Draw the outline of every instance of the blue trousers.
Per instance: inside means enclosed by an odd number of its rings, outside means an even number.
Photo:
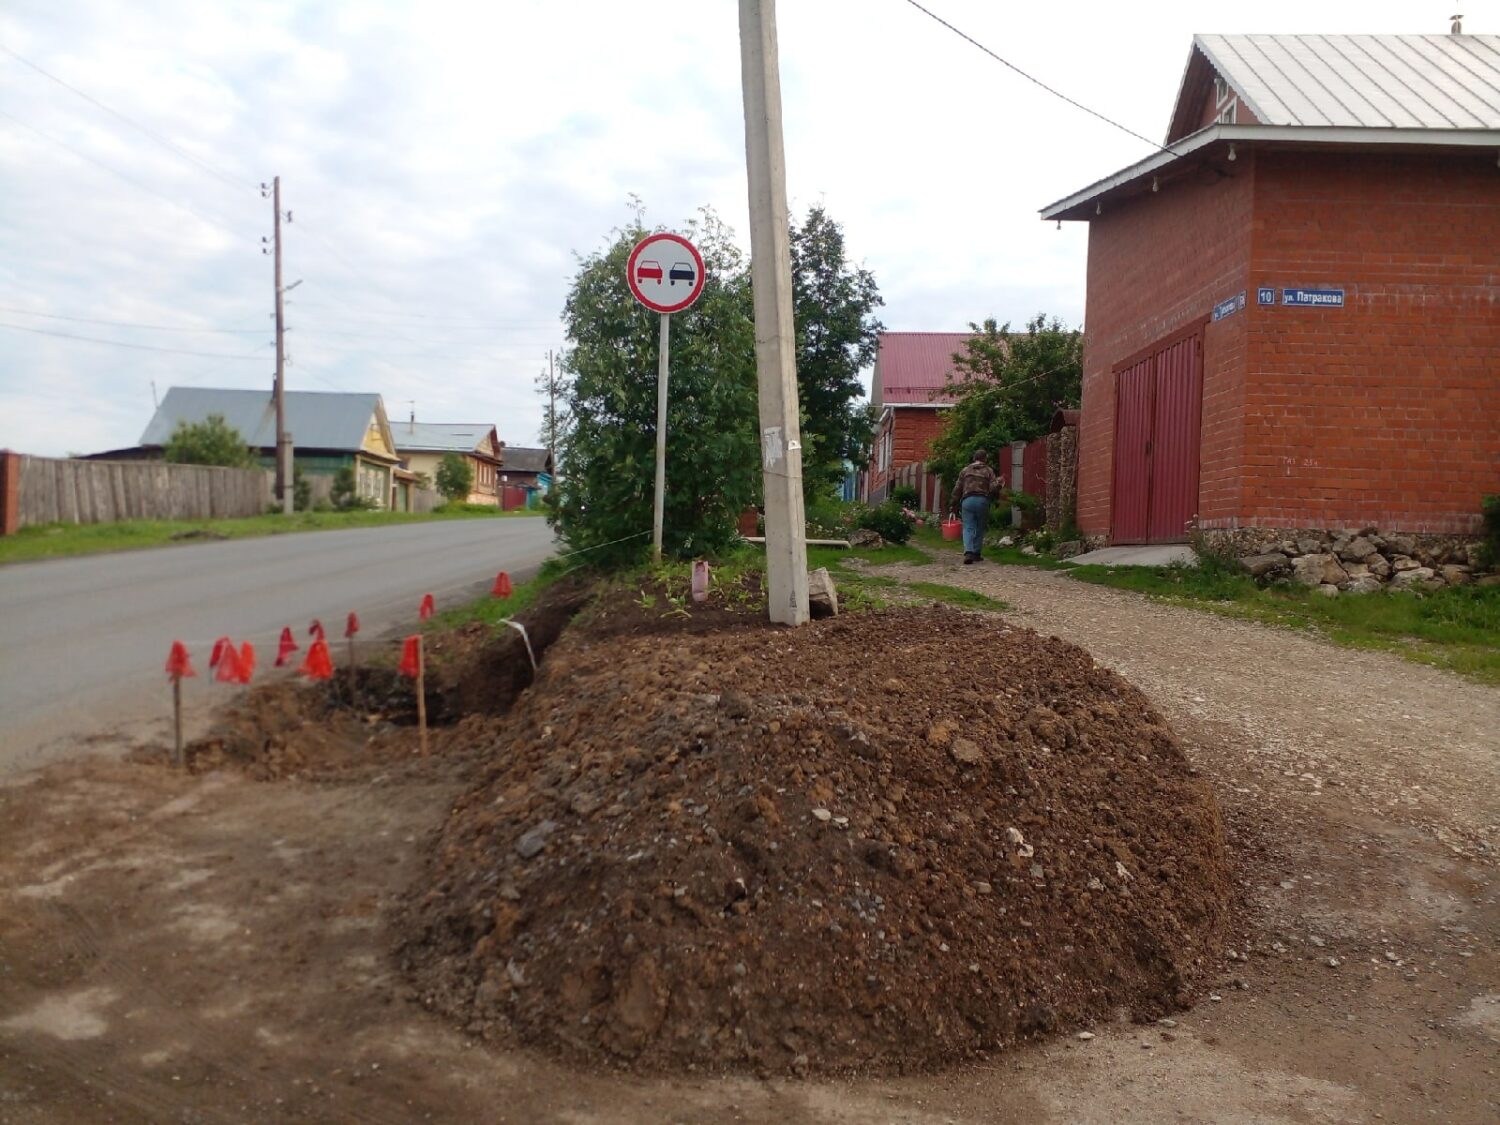
[[[965,553],[977,556],[982,554],[983,540],[987,527],[990,508],[990,502],[987,496],[973,495],[963,498],[960,509],[963,528],[963,544]]]

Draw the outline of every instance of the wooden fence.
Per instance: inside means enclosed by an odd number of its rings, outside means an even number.
[[[15,505],[15,515],[0,514],[0,527],[12,529],[51,523],[91,524],[133,519],[199,519],[240,517],[262,514],[271,502],[271,487],[266,471],[150,462],[114,462],[52,459],[0,452],[9,462],[7,474],[15,473],[16,487],[0,490],[0,506]]]

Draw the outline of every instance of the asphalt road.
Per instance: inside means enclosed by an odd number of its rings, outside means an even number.
[[[448,521],[285,535],[0,566],[0,777],[72,755],[84,744],[119,747],[170,735],[170,694],[162,667],[174,638],[188,643],[199,678],[185,681],[184,695],[194,726],[234,689],[210,682],[206,665],[212,641],[223,634],[255,644],[260,669],[270,667],[281,628],[290,624],[303,645],[311,618],[323,620],[338,663],[348,611],[358,612],[365,639],[415,623],[421,595],[432,591],[440,609],[484,593],[499,570],[525,576],[555,551],[552,531],[540,517]]]

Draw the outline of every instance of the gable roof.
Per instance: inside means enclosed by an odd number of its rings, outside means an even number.
[[[1361,128],[1500,129],[1500,35],[1195,35],[1168,134],[1168,143],[1195,131],[1214,72],[1223,77],[1260,123],[1272,126],[1324,126]]]
[[[503,468],[508,472],[526,473],[525,472],[552,473],[551,454],[547,448],[518,447],[506,445],[505,449],[504,464]]]
[[[248,446],[273,451],[276,445],[275,400],[270,391],[190,387],[171,387],[141,437],[142,446],[165,446],[179,422],[200,423],[212,414],[221,414],[228,425],[239,431]],[[360,451],[372,422],[382,427],[389,442],[390,435],[380,394],[352,393],[289,391],[285,394],[286,424],[296,448]]]
[[[500,447],[494,426],[482,423],[421,423],[408,421],[396,425],[393,429],[396,447],[401,452],[460,452],[490,458],[488,451],[480,451],[486,439],[494,439],[496,449]]]
[[[972,336],[972,332],[886,332],[879,334],[872,389],[872,402],[878,407],[906,405],[952,405],[954,399],[943,391],[955,370],[952,356]]]
[[[1106,204],[1151,190],[1151,184],[1207,166],[1223,173],[1221,160],[1234,158],[1234,145],[1303,150],[1454,153],[1500,148],[1500,35],[1388,36],[1198,35],[1194,39],[1169,129],[1167,147],[1040,210],[1044,219],[1088,220]],[[1216,74],[1222,76],[1254,117],[1254,123],[1199,125]]]

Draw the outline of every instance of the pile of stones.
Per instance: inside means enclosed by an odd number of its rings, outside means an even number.
[[[1374,527],[1358,531],[1326,532],[1300,532],[1278,541],[1259,544],[1259,552],[1240,559],[1241,566],[1260,582],[1288,580],[1327,595],[1372,593],[1384,589],[1433,590],[1451,586],[1500,585],[1500,574],[1480,574],[1481,545],[1459,539],[1398,534],[1380,535]]]

